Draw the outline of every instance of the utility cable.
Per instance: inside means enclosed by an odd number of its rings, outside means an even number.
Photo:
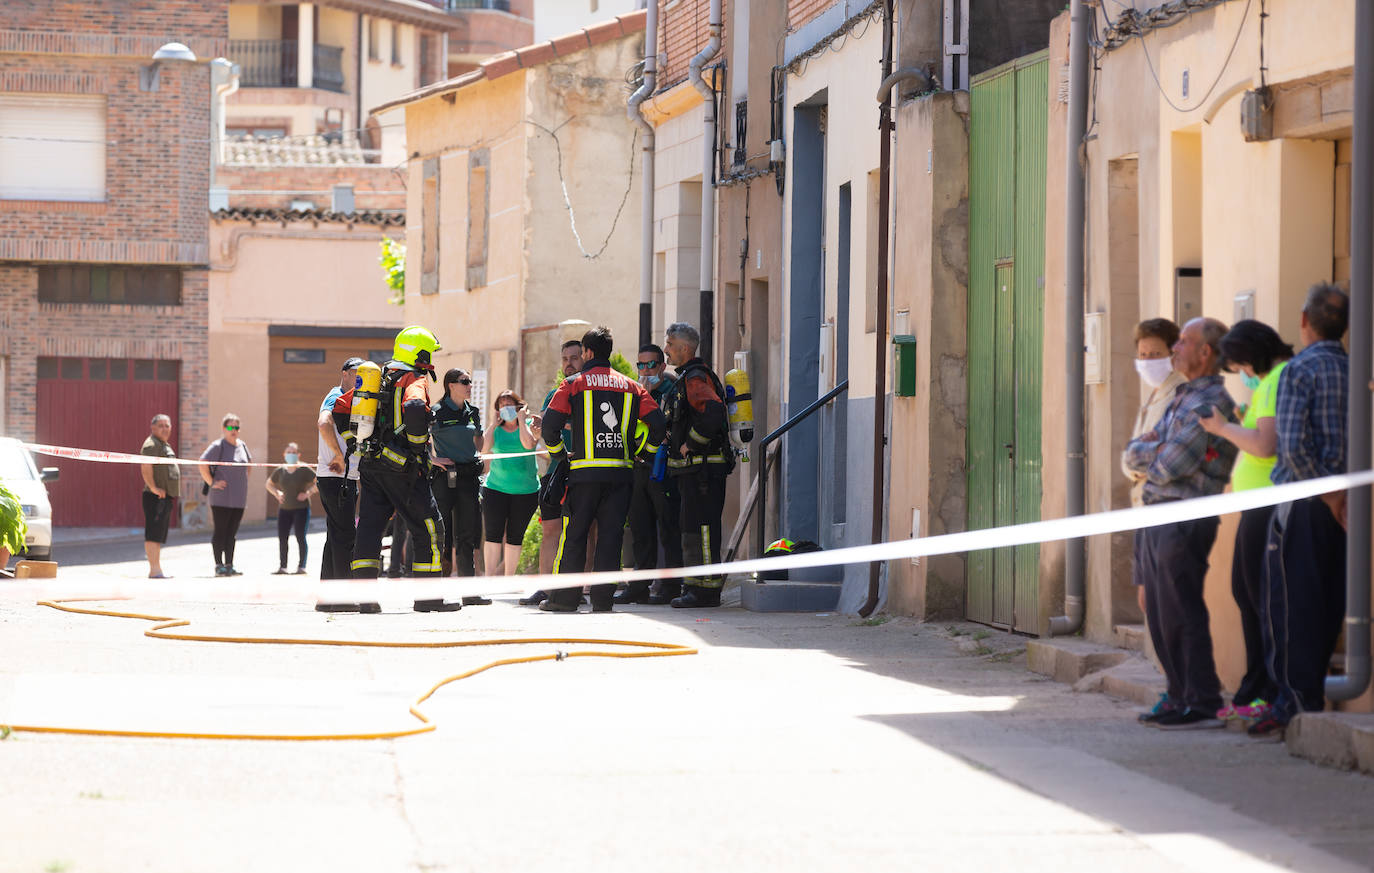
[[[1188,113],[1202,107],[1208,100],[1220,82],[1233,57],[1248,18],[1252,0],[1246,0],[1246,5],[1241,17],[1241,21],[1227,55],[1212,84],[1196,104],[1190,107],[1181,107],[1173,102],[1161,82],[1149,53],[1144,33],[1137,33],[1149,71],[1157,89],[1167,104],[1177,112]]]
[[[560,661],[575,657],[633,658],[662,657],[697,654],[697,649],[673,643],[593,638],[503,638],[430,642],[258,637],[200,634],[173,631],[191,624],[188,619],[131,612],[79,607],[68,605],[88,598],[40,601],[38,605],[70,613],[141,620],[156,623],[143,634],[150,638],[189,642],[216,642],[265,645],[292,645],[406,649],[429,648],[433,649],[535,644],[616,646],[644,651],[577,650],[499,659],[466,671],[448,676],[433,684],[410,705],[408,711],[420,724],[411,728],[388,731],[310,734],[135,730],[12,724],[4,725],[12,731],[122,737],[225,740],[320,741],[394,739],[435,731],[438,725],[421,711],[420,706],[444,686],[498,667],[546,661]]]

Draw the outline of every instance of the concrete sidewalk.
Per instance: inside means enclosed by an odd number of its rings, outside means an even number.
[[[382,616],[321,616],[306,602],[231,604],[190,601],[113,603],[116,609],[188,618],[186,632],[209,635],[440,642],[519,637],[650,640],[694,645],[697,656],[639,659],[579,658],[499,667],[441,688],[421,707],[435,731],[398,740],[315,742],[148,739],[13,732],[0,745],[0,870],[187,871],[718,870],[1127,871],[1350,871],[1374,869],[1374,780],[1296,760],[1284,747],[1221,731],[1168,733],[1137,726],[1134,706],[1104,695],[1078,693],[1026,670],[1026,639],[963,623],[924,624],[901,618],[631,607],[602,615],[555,615],[518,607],[510,599],[449,614],[416,614],[403,602],[384,599]],[[514,654],[582,651],[585,644],[550,643],[498,648],[418,649],[177,641],[145,638],[146,621],[65,613],[4,597],[0,589],[0,723],[218,731],[347,731],[403,728],[418,724],[406,708],[440,679]],[[191,591],[210,575],[203,543],[168,547],[165,565]],[[277,542],[266,536],[240,542],[247,582],[270,582]],[[146,566],[111,553],[109,561],[65,569],[63,578],[135,579]]]

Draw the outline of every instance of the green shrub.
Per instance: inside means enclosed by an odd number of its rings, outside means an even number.
[[[523,537],[520,555],[516,572],[523,575],[534,575],[539,573],[542,538],[542,530],[540,514],[537,510],[529,522]]]
[[[27,527],[18,497],[0,482],[0,546],[6,549],[12,554],[19,554],[24,550]]]

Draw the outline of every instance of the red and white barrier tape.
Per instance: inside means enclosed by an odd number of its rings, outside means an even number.
[[[285,466],[285,462],[243,462],[161,457],[127,453],[30,443],[23,443],[24,448],[36,454],[102,463],[194,466],[204,464],[216,466],[273,468]],[[479,454],[478,460],[488,460],[547,455],[547,449],[537,449],[528,452]],[[300,461],[297,466],[317,466],[317,462]]]
[[[740,560],[701,566],[552,575],[359,581],[293,582],[197,582],[144,580],[110,581],[80,578],[43,583],[23,582],[0,585],[0,600],[45,597],[82,597],[273,602],[310,601],[348,603],[386,598],[430,599],[441,597],[451,600],[473,595],[501,595],[620,582],[712,576],[896,560],[1082,538],[1234,513],[1374,484],[1374,470],[1258,489],[1059,519],[802,554]]]

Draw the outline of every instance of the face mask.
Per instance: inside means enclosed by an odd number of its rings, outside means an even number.
[[[1245,387],[1249,390],[1253,392],[1260,386],[1261,378],[1257,376],[1242,374],[1242,380]]]
[[[506,422],[512,422],[516,420],[518,416],[518,410],[515,406],[507,405],[500,408],[499,413],[501,419]]]
[[[645,377],[645,386],[651,388],[657,385],[660,381],[660,376],[651,374]]]
[[[296,465],[299,461],[299,454],[293,453],[284,453],[285,462],[289,465]]]
[[[1165,380],[1173,369],[1170,358],[1159,358],[1157,359],[1136,359],[1135,364],[1138,374],[1151,388],[1158,388]]]

